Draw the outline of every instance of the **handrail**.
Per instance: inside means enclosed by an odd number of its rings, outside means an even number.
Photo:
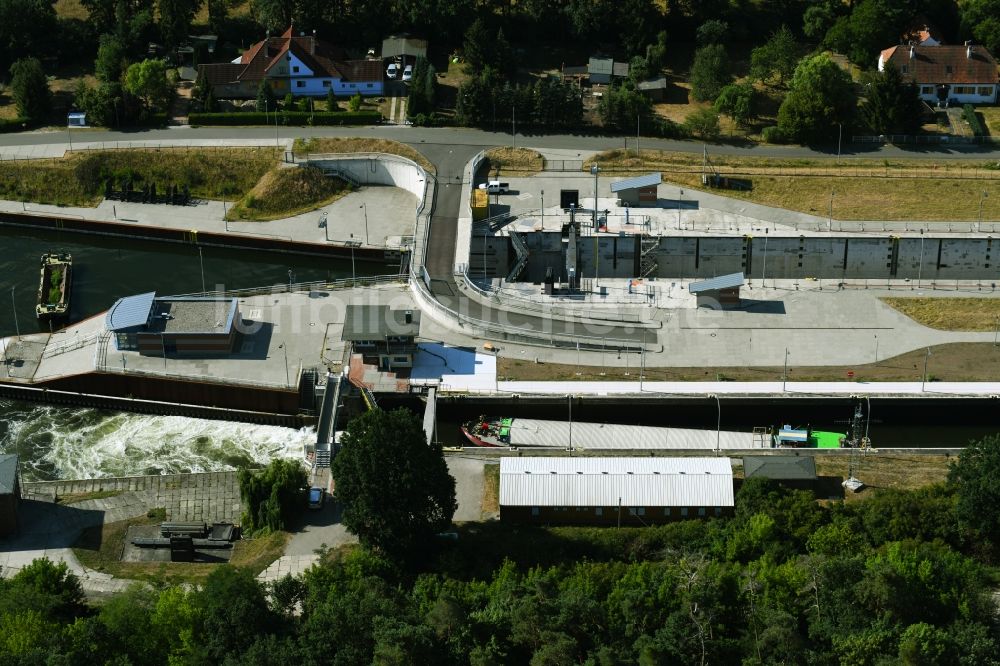
[[[212,291],[170,295],[164,297],[171,298],[210,296],[223,297],[235,297],[308,291],[320,288],[331,290],[337,290],[369,285],[408,282],[407,275],[398,273],[373,276],[365,276],[354,278],[348,278],[288,284],[277,284],[269,286],[248,288],[233,290]]]

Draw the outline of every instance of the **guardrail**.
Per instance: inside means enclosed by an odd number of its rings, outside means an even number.
[[[238,297],[309,291],[321,289],[331,291],[362,286],[408,282],[408,276],[404,273],[373,276],[366,276],[354,278],[347,278],[329,281],[320,281],[286,284],[278,284],[262,287],[256,287],[233,290],[212,291],[170,295],[165,297],[170,298],[193,297]]]

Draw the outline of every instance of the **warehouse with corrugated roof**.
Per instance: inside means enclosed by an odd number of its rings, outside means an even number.
[[[650,457],[503,457],[500,464],[500,517],[502,521],[542,524],[573,524],[642,526],[692,518],[716,517],[731,514],[734,506],[732,467],[729,458],[715,457],[654,458]]]

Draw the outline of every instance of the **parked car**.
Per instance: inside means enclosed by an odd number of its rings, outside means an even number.
[[[406,65],[402,73],[402,79],[405,83],[411,81],[413,73],[413,65]]]
[[[395,63],[390,63],[386,71],[386,75],[388,79],[397,79],[399,72],[399,66]]]
[[[491,180],[486,183],[479,184],[478,188],[487,191],[488,194],[505,194],[509,192],[509,183],[496,180]]]
[[[318,487],[313,487],[309,489],[309,500],[308,505],[309,509],[317,510],[322,508],[325,497],[325,489]]]

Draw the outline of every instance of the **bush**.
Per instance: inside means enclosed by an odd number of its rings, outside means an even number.
[[[354,125],[375,124],[381,122],[382,118],[381,113],[374,111],[361,111],[357,112],[317,112],[313,114],[300,112],[280,112],[281,124],[293,126],[302,126],[310,124],[321,126],[326,125]],[[268,114],[257,112],[242,113],[238,112],[228,112],[224,113],[189,113],[189,121],[191,125],[215,126],[239,126],[268,125],[274,123],[273,114]]]
[[[705,108],[693,112],[686,117],[683,124],[684,128],[689,132],[705,140],[711,141],[717,139],[720,134],[720,129],[719,116],[712,108]]]
[[[977,114],[975,108],[970,104],[964,104],[963,109],[962,118],[968,122],[975,136],[984,136],[988,134],[980,118]]]
[[[0,133],[18,132],[28,128],[29,120],[23,117],[16,117],[18,118],[6,119],[0,118]]]
[[[761,133],[762,140],[767,143],[776,144],[787,143],[787,138],[778,126],[770,126],[764,128]]]

